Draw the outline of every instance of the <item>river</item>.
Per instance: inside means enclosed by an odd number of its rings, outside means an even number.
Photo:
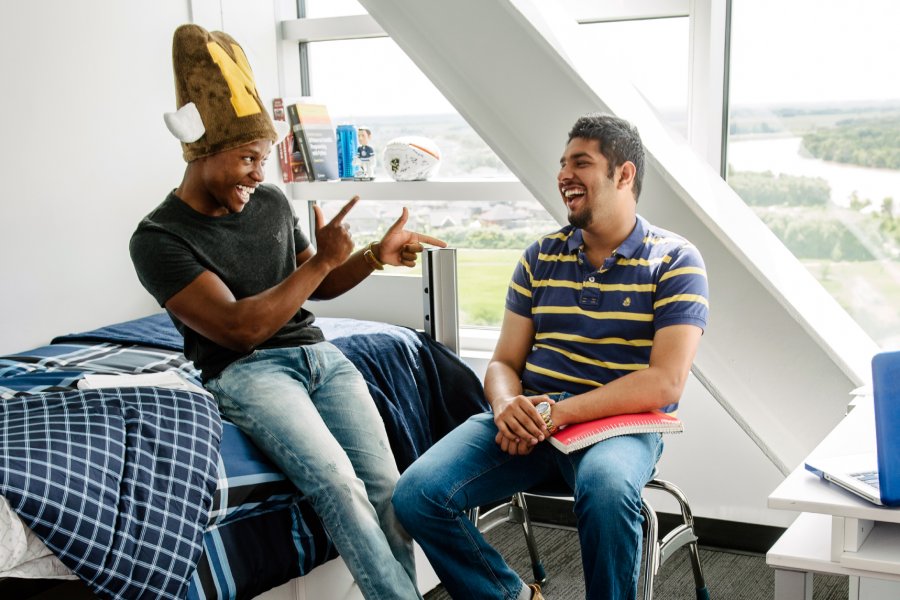
[[[851,194],[855,191],[860,199],[870,199],[874,207],[880,207],[885,197],[891,197],[900,206],[900,170],[867,168],[824,161],[801,154],[801,137],[771,137],[729,142],[728,150],[728,162],[733,169],[739,171],[762,171],[824,178],[831,187],[831,199],[833,203],[842,206],[849,206]]]

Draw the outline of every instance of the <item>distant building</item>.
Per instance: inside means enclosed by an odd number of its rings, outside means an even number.
[[[494,226],[506,229],[510,229],[523,226],[529,221],[532,216],[528,210],[506,204],[497,204],[486,211],[481,213],[477,217],[478,221],[484,226]]]
[[[430,209],[425,216],[432,228],[440,228],[460,226],[468,219],[469,213],[466,209],[459,207],[449,207],[451,208]]]

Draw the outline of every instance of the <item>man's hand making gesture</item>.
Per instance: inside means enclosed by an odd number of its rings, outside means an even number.
[[[381,239],[372,249],[379,262],[394,266],[415,267],[418,254],[425,250],[423,244],[446,248],[446,242],[437,238],[405,229],[409,216],[408,208],[403,207],[401,216],[395,221]],[[316,227],[315,235],[317,248],[316,255],[320,260],[327,261],[331,268],[335,268],[345,262],[352,252],[353,244],[348,225],[343,222],[346,216],[359,200],[359,196],[355,196],[326,224],[321,208],[314,204]]]
[[[354,245],[349,226],[343,221],[359,200],[357,195],[347,202],[327,224],[321,208],[314,204],[316,251],[309,249],[298,255],[298,266],[308,260],[325,268],[326,275],[311,297],[317,299],[333,298],[351,289],[371,273],[372,267],[367,261],[362,259],[363,252],[351,256]],[[446,248],[446,242],[430,236],[405,229],[409,213],[404,206],[401,216],[390,227],[379,242],[372,244],[371,249],[374,259],[383,264],[412,267],[416,264],[417,255],[424,250],[423,243]]]

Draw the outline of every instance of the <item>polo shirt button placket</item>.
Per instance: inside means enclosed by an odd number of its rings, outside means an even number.
[[[596,273],[588,275],[582,287],[582,291],[579,304],[587,306],[597,306],[599,303],[599,287],[586,285],[589,283],[594,284],[597,278]]]

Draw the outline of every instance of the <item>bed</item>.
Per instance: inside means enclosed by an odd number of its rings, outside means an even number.
[[[0,579],[0,585],[19,578],[78,577],[100,598],[251,598],[304,574],[338,556],[320,521],[300,493],[235,426],[221,418],[211,397],[198,391],[152,387],[77,390],[77,383],[87,373],[132,374],[174,371],[199,384],[199,374],[182,353],[182,341],[165,312],[91,331],[57,337],[48,345],[0,358],[0,545],[10,550],[0,554]],[[401,472],[431,444],[472,414],[488,409],[478,377],[453,352],[424,333],[405,327],[352,319],[318,318],[316,324],[355,363],[364,376],[386,426],[394,455]]]

